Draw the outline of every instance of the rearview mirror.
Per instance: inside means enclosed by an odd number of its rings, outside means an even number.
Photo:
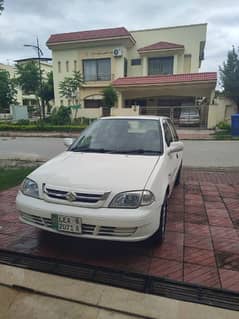
[[[170,145],[169,149],[168,147],[168,154],[170,154],[182,151],[184,148],[184,146],[182,142],[173,142]]]
[[[71,146],[73,143],[75,139],[71,138],[64,138],[64,145],[67,147]]]

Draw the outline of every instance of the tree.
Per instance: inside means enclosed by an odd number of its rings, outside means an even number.
[[[227,57],[227,61],[223,63],[222,67],[219,67],[219,68],[221,83],[223,87],[225,96],[229,97],[237,104],[238,114],[239,112],[239,62],[238,53],[236,53],[236,51],[234,47],[228,53]]]
[[[37,65],[34,61],[30,61],[30,62],[20,64],[16,64],[16,68],[17,74],[16,81],[21,87],[25,94],[34,94],[39,97],[40,76],[39,73],[39,69]]]
[[[42,82],[42,97],[44,101],[48,108],[48,112],[50,108],[49,102],[54,99],[54,88],[53,77],[53,73],[52,71],[47,74],[47,80]]]
[[[4,2],[3,0],[0,0],[0,15],[1,13],[4,9],[4,4],[3,6]]]
[[[72,105],[76,105],[77,90],[79,90],[83,85],[85,83],[80,71],[74,71],[72,77],[65,77],[63,81],[59,83],[60,95],[63,97],[70,100]],[[78,109],[79,108],[75,107],[75,117],[76,119]]]
[[[26,94],[33,94],[36,96],[38,103],[40,113],[41,115],[40,96],[40,75],[39,68],[36,62],[34,61],[30,61],[26,63],[16,64],[16,83],[21,87],[22,91]]]
[[[103,92],[103,101],[105,106],[110,109],[112,107],[113,107],[118,100],[118,98],[116,90],[110,85],[104,89]]]
[[[16,102],[15,96],[16,94],[15,84],[13,79],[10,79],[10,73],[5,70],[0,70],[0,112],[10,111],[9,110],[10,104]]]

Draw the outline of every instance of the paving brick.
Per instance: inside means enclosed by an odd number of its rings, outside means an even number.
[[[212,250],[208,250],[191,247],[185,247],[184,252],[184,263],[191,263],[199,265],[206,266],[216,267],[216,265],[214,253]]]
[[[219,202],[221,201],[221,197],[220,196],[210,195],[206,194],[208,195],[204,195],[203,197],[204,201],[211,202]]]
[[[181,221],[176,221],[176,222],[174,221],[170,222],[172,221],[168,221],[167,226],[167,231],[173,231],[180,232],[184,232],[184,223]]]
[[[154,249],[153,251],[153,255],[154,257],[165,258],[169,260],[183,261],[183,245],[165,242],[160,246]]]
[[[239,254],[235,254],[228,252],[224,252],[216,251],[215,254],[218,266],[220,268],[228,269],[238,271],[239,273]]]
[[[211,225],[226,227],[230,227],[233,228],[232,222],[230,217],[226,209],[221,209],[209,208],[208,207],[207,212],[209,223]]]
[[[239,272],[233,271],[232,270],[220,269],[219,271],[221,283],[222,284],[222,288],[239,292]]]
[[[201,285],[206,286],[218,288],[220,287],[220,283],[217,270],[215,267],[210,267],[192,264],[190,263],[184,263],[184,281]]]
[[[188,247],[192,247],[200,249],[214,250],[213,249],[212,241],[210,235],[211,234],[205,235],[202,233],[198,233],[194,234],[190,233],[185,233],[184,244],[184,246]]]
[[[183,265],[181,262],[169,260],[162,258],[153,258],[150,265],[149,274],[155,276],[170,278],[171,279],[181,281],[183,280]]]
[[[219,251],[228,252],[232,253],[239,254],[239,243],[238,245],[239,240],[238,235],[235,229],[222,227],[211,226],[211,231],[213,242],[213,243],[215,250]]]
[[[186,221],[185,226],[185,233],[197,235],[202,235],[204,237],[210,238],[210,230],[208,225],[200,225],[202,224],[187,223]]]
[[[177,245],[181,245],[181,247],[184,243],[184,233],[176,232],[167,231],[165,235],[164,243],[169,243]]]
[[[230,211],[233,210],[231,211],[235,210],[237,211],[239,207],[239,199],[229,198],[224,198],[224,200],[225,204],[229,211]]]
[[[185,214],[185,222],[187,223],[202,224],[206,224],[204,225],[208,224],[208,220],[206,214],[195,214],[189,215],[191,214]]]

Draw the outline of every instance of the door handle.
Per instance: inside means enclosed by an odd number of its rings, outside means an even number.
[[[176,153],[176,156],[178,160],[178,153]]]

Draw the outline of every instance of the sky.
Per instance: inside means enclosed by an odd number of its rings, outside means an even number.
[[[5,9],[0,16],[0,63],[12,64],[15,59],[18,59],[36,56],[36,52],[31,48],[24,47],[24,44],[35,44],[37,35],[41,46],[44,53],[44,57],[51,57],[51,51],[48,50],[45,44],[50,35],[56,33],[70,32],[104,28],[125,26],[129,31],[139,29],[155,28],[189,24],[208,23],[206,50],[205,53],[205,60],[202,64],[201,71],[218,71],[218,67],[226,59],[227,53],[232,47],[232,45],[239,46],[239,1],[225,0],[163,0],[64,0],[5,0]]]

